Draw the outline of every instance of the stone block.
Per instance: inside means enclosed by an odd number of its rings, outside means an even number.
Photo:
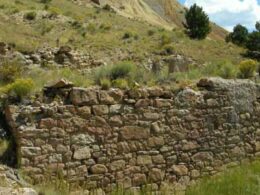
[[[148,139],[150,134],[150,130],[148,128],[144,128],[137,126],[126,126],[120,129],[120,135],[123,140],[135,140]]]

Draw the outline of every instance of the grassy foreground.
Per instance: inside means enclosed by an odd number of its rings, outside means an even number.
[[[249,165],[245,165],[227,171],[213,178],[205,178],[196,185],[188,189],[186,195],[260,195],[260,161],[257,161]]]

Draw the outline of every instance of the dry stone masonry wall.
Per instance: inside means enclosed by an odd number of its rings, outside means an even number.
[[[157,87],[149,88],[144,88],[127,91],[112,89],[105,91],[97,89],[88,89],[60,86],[46,91],[44,103],[35,102],[30,105],[22,106],[11,105],[7,107],[5,115],[16,139],[18,158],[22,169],[33,179],[38,182],[49,174],[55,175],[59,169],[69,181],[84,183],[88,189],[101,188],[108,190],[117,184],[128,188],[151,184],[155,190],[165,181],[172,183],[179,183],[185,185],[194,180],[203,176],[215,174],[227,166],[235,165],[244,160],[260,157],[260,86],[250,81],[229,81],[213,78],[211,79],[202,79],[198,84],[198,90],[193,90],[188,88],[175,92]]]

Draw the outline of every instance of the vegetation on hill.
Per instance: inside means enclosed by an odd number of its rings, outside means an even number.
[[[237,45],[245,47],[247,50],[246,56],[252,58],[256,58],[254,59],[260,60],[260,24],[258,21],[255,26],[255,30],[254,31],[249,33],[248,29],[245,27],[239,24],[234,27],[233,32],[232,32],[226,37],[226,41],[229,42],[231,41],[232,42]]]
[[[241,59],[239,55],[243,50],[241,48],[228,44],[221,40],[209,39],[201,41],[191,40],[185,34],[182,28],[176,28],[172,31],[163,29],[157,26],[150,26],[147,22],[130,19],[121,16],[113,12],[98,8],[79,6],[68,0],[53,0],[47,4],[32,0],[16,1],[1,0],[0,5],[0,41],[2,41],[16,45],[16,49],[25,52],[31,52],[42,46],[47,45],[54,47],[58,45],[69,45],[80,50],[89,52],[97,59],[103,59],[109,63],[117,62],[123,59],[129,60],[129,58],[139,63],[147,59],[159,54],[167,48],[172,47],[174,52],[191,58],[201,63],[205,63],[205,61],[217,61],[220,59],[227,59],[237,62]],[[125,38],[126,33],[131,36]],[[166,36],[168,41],[163,41]]]

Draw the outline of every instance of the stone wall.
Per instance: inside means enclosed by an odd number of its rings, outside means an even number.
[[[106,190],[118,183],[127,188],[149,184],[156,190],[163,181],[185,184],[202,176],[215,174],[227,166],[235,165],[244,160],[254,158],[260,155],[260,86],[250,81],[229,81],[213,78],[200,80],[195,91],[188,88],[175,92],[157,87],[123,91],[116,89],[105,91],[97,89],[67,88],[60,86],[46,94],[44,103],[36,101],[28,105],[21,106],[9,105],[6,110],[6,118],[16,138],[18,156],[21,168],[36,181],[39,181],[48,174],[56,174],[58,170],[62,170],[65,177],[71,182],[80,182],[85,184],[88,189],[101,187]],[[59,93],[59,97],[54,95]]]

